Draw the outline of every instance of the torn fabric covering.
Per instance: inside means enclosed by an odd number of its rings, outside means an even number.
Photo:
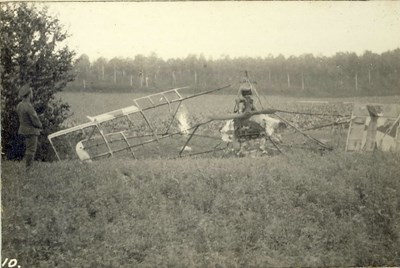
[[[346,151],[372,151],[376,149],[384,151],[400,151],[400,105],[394,104],[354,104],[354,106],[351,120],[346,145]]]

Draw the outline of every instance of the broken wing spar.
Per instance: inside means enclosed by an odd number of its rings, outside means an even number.
[[[69,145],[81,160],[88,160],[105,156],[113,156],[114,153],[125,150],[130,150],[134,158],[136,158],[133,148],[142,145],[158,141],[163,138],[166,138],[180,133],[168,133],[169,129],[176,118],[178,110],[182,102],[186,100],[208,94],[230,87],[230,84],[222,87],[186,96],[180,91],[189,87],[177,88],[154,94],[134,99],[133,101],[134,105],[119,109],[92,117],[88,116],[89,122],[53,133],[47,137],[53,149],[58,160],[61,160],[60,153],[53,142],[56,138],[72,134],[76,134],[84,137],[81,141],[77,141],[73,145],[68,141]],[[99,125],[102,123],[124,117],[131,123],[134,123],[128,115],[137,114],[141,116],[154,138],[139,144],[131,144],[128,139],[127,135],[122,131],[114,133],[105,134]],[[173,114],[166,132],[161,135],[156,131],[151,124],[151,119],[147,117],[144,111],[151,110],[162,106],[168,106],[169,111]],[[92,156],[79,154],[79,152],[84,152],[84,147],[82,142],[89,142],[93,137],[95,133],[103,142],[105,147],[103,152]],[[120,140],[124,141],[125,145],[121,148],[115,149],[110,146],[112,140],[108,138],[110,135],[121,135]],[[177,104],[176,108],[172,107],[172,104]]]
[[[320,146],[329,150],[334,149],[321,141],[304,132],[307,130],[302,130],[297,127],[292,123],[285,119],[281,117],[278,113],[287,113],[309,115],[323,116],[327,116],[327,114],[315,113],[308,113],[292,111],[288,111],[270,108],[266,108],[268,109],[263,109],[258,111],[254,111],[237,114],[214,115],[209,117],[210,120],[232,120],[236,119],[245,120],[249,120],[252,116],[259,115],[269,115],[273,114],[281,120],[291,127],[297,132],[316,143]],[[344,121],[339,122],[342,124],[350,122],[349,116],[342,115],[338,114],[339,115],[330,115],[328,116],[344,117]],[[315,127],[315,129],[325,127],[333,124],[329,124]],[[276,148],[280,151],[276,144],[273,143]],[[334,124],[340,124],[335,122]],[[270,137],[267,135],[268,139]]]
[[[258,111],[254,111],[246,113],[238,114],[237,113],[233,114],[217,115],[213,115],[209,116],[209,119],[218,120],[242,119],[248,118],[254,115],[265,114],[285,113],[292,114],[306,115],[317,116],[327,116],[338,117],[342,117],[346,118],[351,116],[349,115],[334,114],[318,113],[311,113],[292,111],[281,110],[279,109],[267,108],[269,109],[263,109]]]

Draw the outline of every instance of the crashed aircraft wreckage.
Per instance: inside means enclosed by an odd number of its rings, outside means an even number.
[[[187,123],[188,115],[183,103],[188,100],[229,88],[230,85],[190,95],[185,91],[188,87],[173,89],[139,98],[133,100],[133,105],[95,116],[87,116],[89,122],[59,131],[49,135],[48,138],[58,160],[73,159],[88,161],[121,155],[125,156],[129,155],[135,159],[151,157],[174,157],[191,156],[203,154],[212,154],[222,156],[233,151],[235,155],[242,156],[248,155],[249,151],[259,151],[259,155],[270,154],[271,150],[282,154],[282,144],[281,134],[289,128],[318,147],[323,150],[332,150],[331,146],[309,134],[281,116],[282,113],[288,113],[324,116],[323,114],[316,114],[287,111],[264,107],[256,89],[247,76],[242,81],[235,100],[234,114],[218,114],[211,116],[206,120],[191,124]],[[385,151],[390,150],[400,150],[400,132],[399,128],[400,114],[400,109],[399,105],[387,106],[355,105],[352,116],[340,116],[338,120],[308,129],[316,129],[336,125],[349,125],[345,151],[369,151],[377,148]]]

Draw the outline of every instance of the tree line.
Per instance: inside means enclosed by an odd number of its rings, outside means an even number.
[[[74,65],[76,80],[68,85],[67,90],[110,92],[141,92],[145,91],[154,92],[160,91],[175,87],[188,86],[198,90],[216,87],[229,83],[233,85],[239,82],[244,74],[245,69],[249,72],[250,78],[256,82],[258,90],[267,94],[277,94],[323,96],[389,95],[394,94],[400,94],[400,48],[379,54],[367,50],[360,56],[351,52],[339,52],[330,57],[308,54],[286,57],[282,55],[255,58],[247,57],[232,58],[227,56],[214,60],[203,55],[189,55],[185,58],[177,58],[164,60],[153,53],[147,56],[139,54],[131,58],[121,58],[115,57],[109,60],[102,57],[98,58],[91,62],[88,56],[84,54],[77,59]]]

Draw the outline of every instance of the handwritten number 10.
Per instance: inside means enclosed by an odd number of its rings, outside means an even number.
[[[21,266],[19,265],[17,266],[18,263],[16,259],[10,259],[10,260],[7,258],[5,258],[5,259],[2,263],[1,267],[5,267],[10,268],[16,267],[20,268]],[[7,264],[8,262],[8,266]]]

